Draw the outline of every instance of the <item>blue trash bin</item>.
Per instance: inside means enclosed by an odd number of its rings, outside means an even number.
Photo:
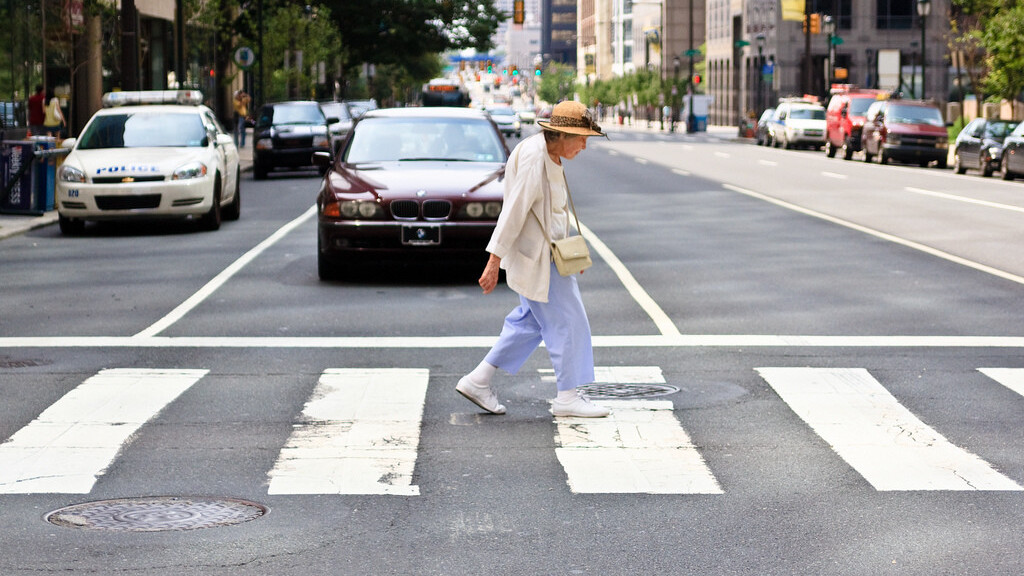
[[[34,195],[34,208],[38,211],[49,211],[54,209],[55,201],[55,181],[57,160],[56,156],[36,153],[36,164],[34,168],[36,172]],[[47,150],[54,150],[56,146],[56,138],[47,136],[33,137],[36,152]]]
[[[36,214],[40,213],[35,204],[37,171],[33,165],[35,161],[34,153],[36,144],[32,141],[5,141],[0,144],[0,208],[0,212],[14,214]]]

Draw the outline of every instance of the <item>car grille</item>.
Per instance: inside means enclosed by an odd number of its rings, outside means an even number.
[[[128,176],[98,177],[92,179],[93,183],[98,184],[111,184],[128,183],[151,182],[160,182],[165,180],[164,176],[160,175],[161,176]]]
[[[390,209],[393,217],[397,219],[415,220],[421,216],[428,220],[444,220],[450,217],[452,207],[451,202],[446,200],[427,200],[422,203],[422,207],[416,200],[397,200],[390,203]]]
[[[938,137],[923,135],[905,135],[900,135],[900,145],[905,146],[929,147],[933,148],[937,146]]]
[[[280,138],[274,142],[275,149],[300,149],[312,147],[312,136],[307,137],[295,138]]]
[[[122,210],[145,209],[151,209],[159,207],[160,203],[160,194],[148,194],[146,195],[124,196],[96,196],[97,207],[101,210]]]

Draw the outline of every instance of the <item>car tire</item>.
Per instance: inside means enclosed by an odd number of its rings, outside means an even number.
[[[258,180],[262,180],[266,179],[269,172],[269,168],[265,165],[258,163],[254,165],[254,179]]]
[[[878,159],[879,164],[885,165],[889,164],[890,158],[886,154],[884,150],[879,150]]]
[[[953,169],[956,174],[966,174],[967,168],[963,164],[960,156],[957,150],[954,154],[954,160]]]
[[[831,140],[827,140],[824,146],[825,155],[829,158],[834,158],[837,152],[836,148],[832,145]]]
[[[982,177],[991,177],[993,173],[990,162],[984,156],[979,157],[979,171]]]
[[[321,242],[318,234],[317,243],[317,266],[319,280],[326,281],[338,280],[342,278],[338,261],[330,259],[324,255],[321,249]]]
[[[226,209],[221,213],[224,220],[237,221],[240,217],[240,205],[241,201],[240,194],[240,172],[236,174],[233,200]]]
[[[946,169],[947,167],[947,160],[944,158],[937,161],[936,162],[936,167],[940,169]]]
[[[62,215],[58,215],[58,222],[60,231],[63,235],[72,236],[76,236],[80,235],[84,232],[85,222],[84,220],[66,217]]]
[[[1004,155],[1001,161],[1000,165],[1001,179],[1008,181],[1012,181],[1016,176],[1010,171],[1008,163],[1008,159],[1004,151]]]
[[[864,151],[864,161],[867,163],[871,163],[874,157],[874,155],[869,152],[865,146]]]
[[[212,205],[210,209],[200,220],[199,225],[202,230],[209,231],[214,231],[219,229],[221,224],[221,212],[220,201],[222,197],[221,187],[222,187],[220,175],[218,174],[215,180],[214,187],[214,195]]]
[[[852,160],[853,155],[854,151],[848,137],[844,139],[842,149],[841,148],[843,159],[846,160]]]

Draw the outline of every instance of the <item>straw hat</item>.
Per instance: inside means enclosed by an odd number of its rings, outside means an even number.
[[[590,136],[605,136],[598,124],[594,121],[590,110],[581,102],[566,100],[554,106],[550,120],[537,122],[543,129],[577,135]]]

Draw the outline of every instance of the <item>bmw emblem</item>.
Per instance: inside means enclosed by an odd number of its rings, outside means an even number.
[[[416,192],[416,196],[420,198],[424,197],[428,194],[427,193],[425,190],[421,189]]]

